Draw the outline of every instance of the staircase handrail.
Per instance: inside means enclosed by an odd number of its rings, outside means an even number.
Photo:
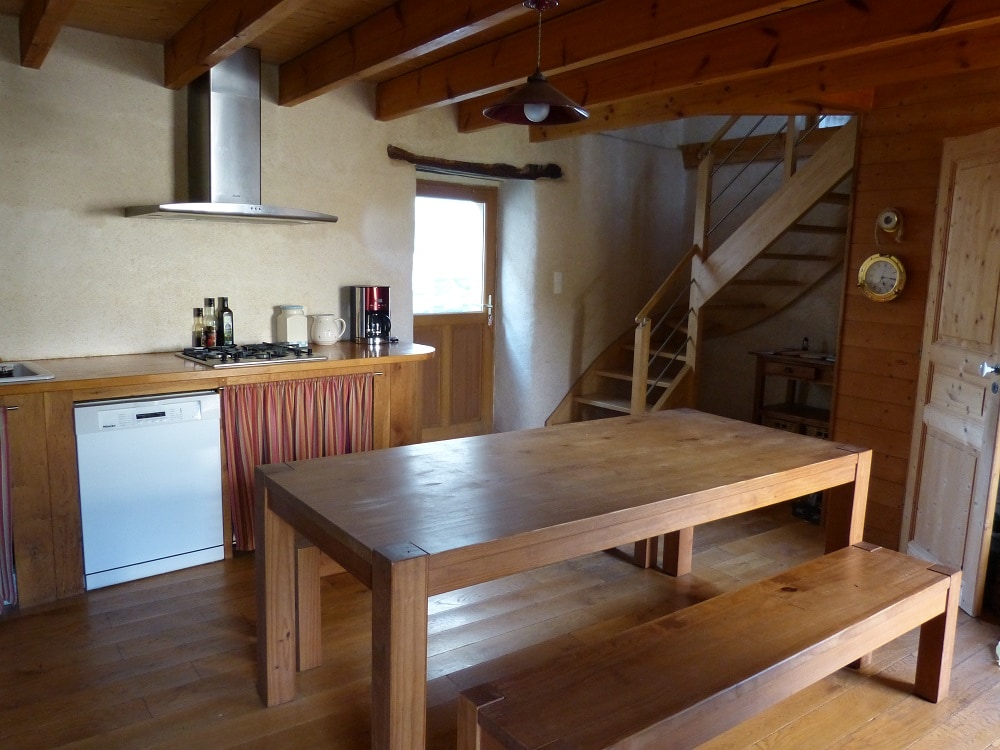
[[[694,244],[691,248],[678,262],[674,268],[644,306],[635,317],[635,324],[641,324],[643,320],[649,317],[673,286],[680,279],[681,275],[689,272],[690,266],[694,258],[702,255],[700,245]]]

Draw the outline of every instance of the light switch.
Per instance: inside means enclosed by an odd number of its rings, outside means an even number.
[[[555,295],[559,295],[562,293],[563,283],[563,276],[562,272],[556,271],[553,275],[553,292]]]

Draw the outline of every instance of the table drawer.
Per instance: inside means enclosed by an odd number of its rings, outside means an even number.
[[[790,364],[775,362],[766,362],[764,366],[765,374],[770,375],[784,376],[804,380],[817,380],[822,378],[821,369],[813,366]]]

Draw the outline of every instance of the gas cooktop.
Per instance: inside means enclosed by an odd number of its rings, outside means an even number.
[[[218,368],[290,363],[327,360],[327,356],[313,353],[312,347],[286,343],[265,343],[256,344],[185,348],[177,356],[209,367]]]

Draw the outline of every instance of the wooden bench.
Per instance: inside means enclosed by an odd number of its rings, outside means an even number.
[[[654,748],[693,748],[919,626],[920,632],[915,681],[915,694],[935,703],[948,695],[961,572],[864,543],[836,551],[763,581],[721,595],[566,654],[524,672],[462,691],[458,714],[459,750]]]

